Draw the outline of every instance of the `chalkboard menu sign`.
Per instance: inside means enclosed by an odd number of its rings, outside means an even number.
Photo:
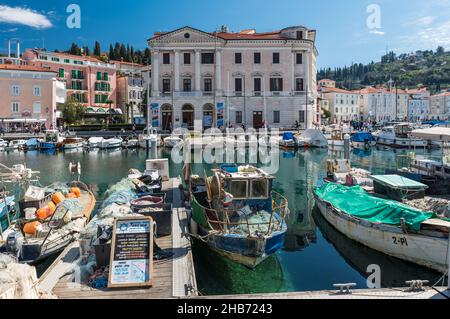
[[[150,217],[131,217],[129,218],[117,218],[114,222],[109,275],[108,288],[133,287],[148,287],[152,286],[153,259],[153,219]]]

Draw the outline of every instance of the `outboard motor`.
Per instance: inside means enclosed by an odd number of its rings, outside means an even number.
[[[8,235],[6,245],[6,249],[7,253],[11,254],[19,258],[21,254],[24,240],[24,235],[20,232],[16,231]]]

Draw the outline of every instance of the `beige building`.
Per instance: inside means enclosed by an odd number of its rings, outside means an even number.
[[[286,28],[280,31],[258,33],[254,30],[247,30],[235,33],[228,31],[226,27],[216,33],[209,33],[189,27],[185,27],[169,32],[157,33],[148,41],[152,54],[152,92],[151,97],[153,117],[153,126],[157,126],[164,131],[178,127],[193,128],[194,120],[203,120],[203,128],[214,127],[224,127],[229,123],[233,125],[260,128],[265,121],[269,127],[282,127],[291,128],[298,122],[302,128],[310,127],[321,119],[317,108],[316,59],[318,54],[315,45],[316,32],[300,26]]]
[[[57,115],[56,110],[57,103],[65,103],[65,87],[64,83],[57,80],[57,73],[50,70],[34,66],[7,64],[1,64],[0,69],[0,125],[8,131],[14,128],[20,129],[27,125],[44,125],[48,128],[55,124]]]
[[[438,120],[449,120],[450,118],[450,92],[445,92],[435,95],[431,96],[430,101],[430,110],[429,119]]]
[[[321,79],[323,80],[319,80],[318,83],[319,86],[324,87],[335,88],[336,86],[336,82],[334,80],[326,79]]]

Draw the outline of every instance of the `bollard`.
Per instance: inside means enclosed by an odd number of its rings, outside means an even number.
[[[344,137],[344,159],[350,160],[350,145],[351,147],[350,140],[350,136],[349,134],[345,134]]]

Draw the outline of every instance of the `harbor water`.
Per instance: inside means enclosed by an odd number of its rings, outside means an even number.
[[[312,192],[314,187],[321,182],[326,173],[326,162],[328,158],[343,158],[343,152],[322,150],[302,150],[297,152],[280,152],[280,162],[274,186],[275,190],[288,199],[291,213],[287,220],[288,228],[284,248],[275,255],[269,258],[254,270],[233,263],[221,257],[212,251],[201,241],[196,241],[193,247],[195,266],[199,292],[206,295],[223,294],[258,293],[322,290],[332,289],[334,283],[351,282],[357,283],[358,288],[367,288],[368,269],[370,265],[378,265],[381,269],[381,288],[404,287],[407,280],[423,279],[435,283],[442,275],[415,265],[392,258],[372,250],[350,240],[331,227],[320,215],[315,207]],[[82,181],[89,185],[100,201],[108,188],[126,176],[130,168],[144,169],[148,153],[141,150],[119,150],[109,151],[96,151],[88,152],[80,151],[52,154],[33,152],[24,153],[18,152],[0,153],[0,162],[5,165],[24,164],[28,167],[40,172],[41,181],[43,185],[58,181],[64,182],[72,178],[68,168],[70,162],[80,163],[82,168]],[[352,166],[369,170],[375,174],[384,174],[387,170],[405,167],[408,163],[407,151],[374,149],[370,151],[354,150],[351,156]],[[202,175],[215,166],[198,164],[193,166],[193,172]],[[416,150],[416,154],[438,159],[441,151]],[[181,175],[183,165],[170,162],[170,176]],[[160,149],[158,157],[170,158],[169,152]]]

